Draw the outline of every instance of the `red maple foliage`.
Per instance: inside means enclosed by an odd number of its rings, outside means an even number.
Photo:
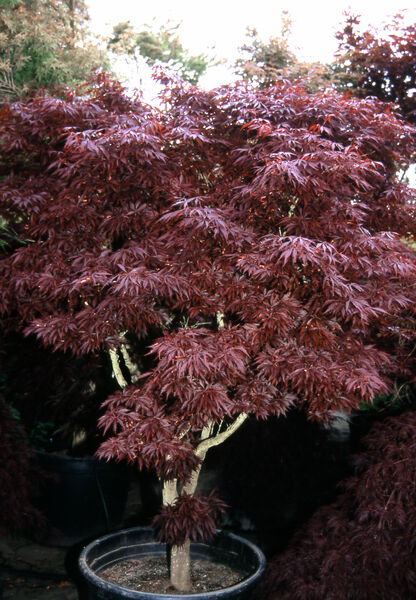
[[[187,540],[196,541],[203,539],[209,539],[213,537],[216,531],[216,517],[218,517],[225,511],[226,505],[212,494],[206,497],[194,496],[184,493],[178,499],[175,504],[162,507],[161,513],[154,518],[154,524],[158,530],[160,539],[171,545],[183,545]]]
[[[320,600],[324,598],[330,600],[401,600],[414,597],[416,593],[416,516],[415,493],[416,469],[416,413],[408,412],[375,424],[364,439],[366,450],[355,457],[356,474],[343,483],[344,490],[335,503],[320,508],[305,526],[296,533],[288,549],[271,560],[256,596],[260,600]]]
[[[363,31],[360,27],[360,17],[352,14],[347,14],[344,27],[337,35],[339,42],[339,61],[343,65],[344,77],[361,96],[375,96],[384,101],[396,103],[407,120],[412,123],[416,123],[416,22],[406,25],[403,21],[403,14],[399,12],[383,30],[372,28]]]
[[[177,501],[177,510],[164,513],[164,527],[182,539],[181,524],[191,522],[195,504],[184,500],[184,494],[193,495],[196,475],[207,450],[227,438],[249,416],[283,415],[295,402],[305,407],[311,419],[329,420],[334,410],[348,411],[388,389],[391,376],[410,368],[409,348],[414,341],[415,255],[399,238],[413,236],[416,230],[414,192],[396,178],[397,169],[414,159],[416,130],[397,119],[385,105],[374,98],[362,100],[328,92],[312,96],[298,86],[282,82],[262,91],[242,83],[206,92],[159,73],[164,88],[159,109],[146,105],[140,98],[126,94],[120,85],[101,74],[86,94],[59,99],[40,97],[3,107],[0,116],[1,214],[20,241],[0,261],[0,306],[5,327],[19,327],[49,347],[78,355],[108,351],[121,390],[108,398],[100,425],[109,437],[101,446],[100,455],[153,467],[167,483],[170,506]],[[207,528],[193,528],[204,536]]]

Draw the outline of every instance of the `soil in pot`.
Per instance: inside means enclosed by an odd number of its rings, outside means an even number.
[[[161,557],[142,559],[132,559],[115,564],[99,573],[99,576],[119,586],[134,590],[162,594],[174,592],[178,595],[182,594],[171,586],[166,559]],[[206,592],[229,587],[234,585],[248,576],[249,572],[245,570],[232,568],[227,565],[202,559],[194,559],[191,564],[191,589],[188,593]]]
[[[164,582],[161,592],[150,591],[149,588],[140,590],[124,587],[127,583],[114,582],[104,578],[102,573],[116,565],[125,565],[131,561],[140,561],[150,559],[160,559],[167,577],[166,558],[166,546],[156,540],[154,532],[150,527],[136,527],[109,534],[92,542],[82,550],[78,563],[81,575],[88,588],[88,600],[114,600],[143,598],[143,600],[174,599],[181,595],[175,590],[169,589],[170,581]],[[209,543],[191,542],[191,565],[198,565],[198,561],[202,561],[202,575],[199,579],[207,578],[210,566],[205,563],[226,565],[233,572],[231,585],[226,581],[223,567],[208,578],[215,580],[215,590],[207,587],[205,592],[197,588],[193,592],[182,595],[185,598],[227,600],[248,600],[253,589],[257,584],[265,568],[265,558],[260,549],[250,542],[231,533],[218,531],[215,536]],[[150,579],[161,578],[150,575]],[[146,568],[148,577],[150,572]]]

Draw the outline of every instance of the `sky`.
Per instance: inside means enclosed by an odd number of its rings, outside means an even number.
[[[256,28],[261,38],[266,41],[272,36],[280,33],[282,11],[287,10],[293,20],[291,46],[300,60],[330,62],[337,45],[334,35],[343,19],[343,12],[349,8],[356,14],[361,14],[363,23],[377,26],[388,21],[390,17],[401,9],[405,10],[406,20],[416,22],[416,9],[415,0],[398,0],[397,5],[390,0],[351,0],[346,2],[341,0],[319,0],[309,1],[295,0],[276,2],[272,0],[207,0],[200,2],[193,0],[87,0],[93,30],[104,35],[109,34],[114,24],[124,21],[130,21],[132,25],[138,28],[145,24],[162,24],[170,20],[176,23],[181,22],[179,33],[182,44],[194,54],[203,53],[215,45],[215,55],[219,58],[225,58],[232,62],[236,59],[238,47],[244,43],[246,27]],[[228,82],[232,73],[223,66],[218,66],[205,79],[205,88]]]

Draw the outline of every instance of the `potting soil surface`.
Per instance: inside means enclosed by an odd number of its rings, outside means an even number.
[[[99,573],[100,577],[120,586],[139,591],[161,594],[173,593],[181,594],[170,585],[166,560],[162,558],[149,558],[140,560],[132,559],[116,564]],[[227,587],[234,585],[246,577],[247,573],[241,570],[233,569],[226,565],[201,559],[196,559],[191,562],[191,583],[192,587],[189,593],[205,592]]]

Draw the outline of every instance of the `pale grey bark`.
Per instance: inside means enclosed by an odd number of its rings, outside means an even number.
[[[126,387],[128,384],[123,375],[121,369],[118,356],[117,351],[113,349],[109,349],[109,353],[112,365],[114,375],[117,382],[122,389]]]

